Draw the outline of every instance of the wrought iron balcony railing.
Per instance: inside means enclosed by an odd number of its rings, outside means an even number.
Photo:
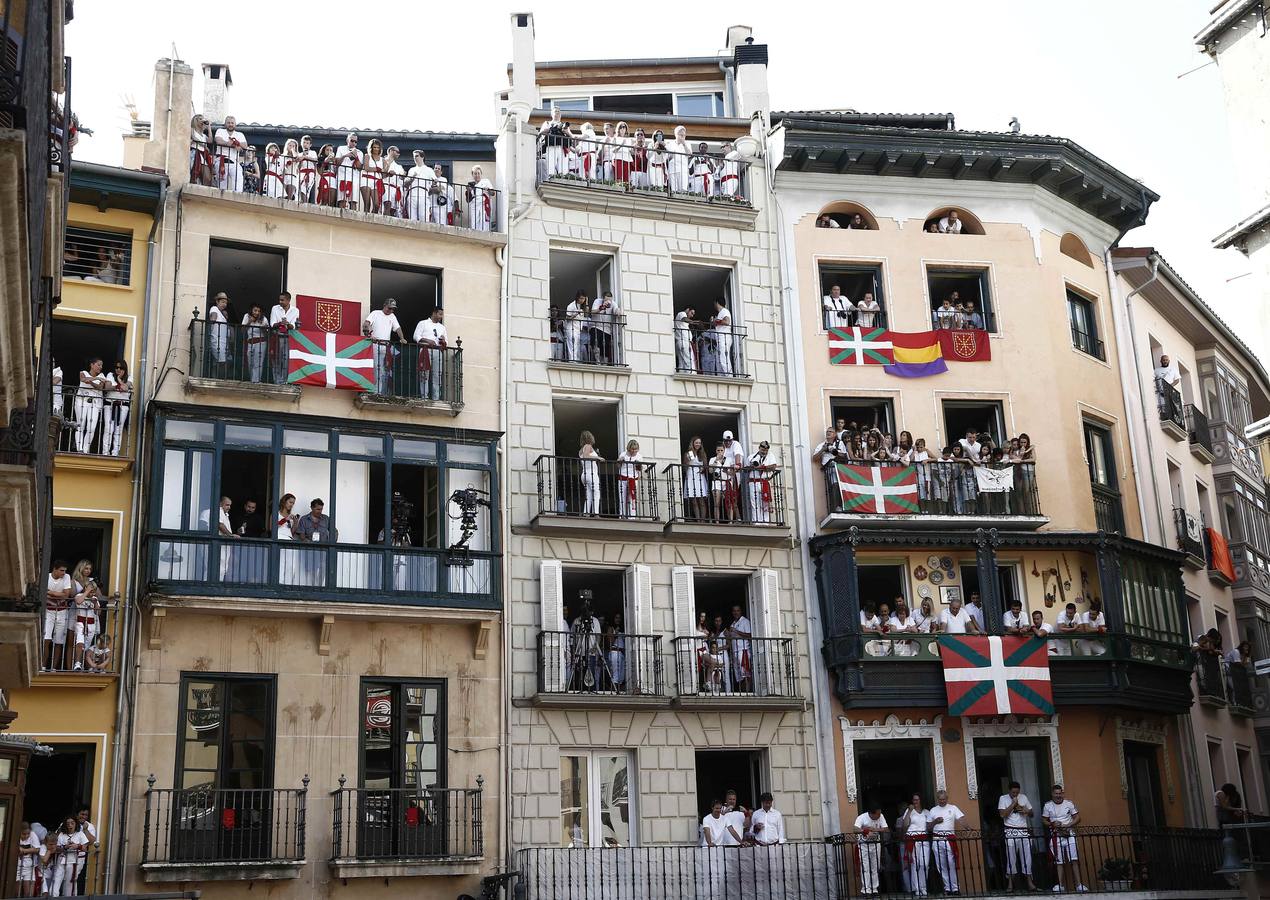
[[[624,346],[625,340],[626,317],[622,315],[605,313],[579,315],[571,318],[566,312],[553,310],[549,320],[551,331],[551,357],[553,361],[599,366],[625,367],[626,363]]]
[[[1186,428],[1184,413],[1184,406],[1181,393],[1175,386],[1169,384],[1161,378],[1156,378],[1155,383],[1158,408],[1161,423],[1167,423],[1184,432]]]
[[[903,464],[880,461],[846,460],[849,471],[843,473],[833,462],[824,468],[824,482],[828,513],[853,515],[915,515],[970,517],[1017,516],[1038,517],[1042,515],[1036,476],[1036,463],[1014,463],[984,468],[1007,473],[1010,479],[978,479],[975,466],[966,461],[935,461],[913,464],[914,480],[901,479],[892,485],[881,473],[884,466],[898,467]]]
[[[1189,443],[1194,447],[1200,448],[1211,456],[1213,452],[1213,444],[1211,431],[1206,414],[1193,404],[1187,404],[1184,411]]]
[[[154,787],[156,779],[152,774],[148,779],[140,864],[272,863],[302,862],[305,857],[306,801],[309,778],[305,775],[301,789],[220,789],[209,786],[186,789],[160,789]]]
[[[543,454],[536,459],[538,506],[538,515],[575,518],[590,517],[656,521],[660,520],[655,463],[592,460]]]
[[[678,691],[680,696],[750,698],[795,698],[799,697],[793,641],[789,638],[707,639],[703,637],[680,637],[674,639]]]
[[[67,384],[53,386],[52,406],[54,415],[61,418],[61,427],[57,441],[56,452],[95,456],[121,457],[130,458],[132,454],[129,439],[132,395],[130,391],[121,392]]]
[[[1218,653],[1199,651],[1195,656],[1196,688],[1201,701],[1216,705],[1225,705],[1227,699],[1222,657]]]
[[[1189,558],[1196,561],[1196,565],[1203,565],[1206,558],[1203,524],[1199,519],[1181,508],[1174,508],[1173,512],[1178,549],[1186,553]]]
[[[691,322],[677,321],[674,326],[676,369],[677,374],[703,375],[730,378],[747,378],[745,348],[746,330],[743,326],[725,325],[713,325],[708,322]]]
[[[482,858],[484,853],[483,832],[483,777],[477,777],[477,788],[347,788],[342,775],[339,789],[332,792],[332,860],[366,862],[438,861]]]
[[[617,697],[660,697],[665,695],[662,670],[660,635],[574,633],[570,632],[540,632],[538,638],[538,694],[606,695]]]
[[[668,508],[671,522],[698,523],[716,528],[722,528],[757,525],[779,527],[786,526],[785,493],[782,469],[753,467],[712,467],[707,463],[697,466],[672,464],[665,467]]]

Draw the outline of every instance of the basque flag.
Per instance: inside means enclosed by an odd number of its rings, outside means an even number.
[[[843,512],[849,513],[906,515],[919,512],[916,468],[912,466],[865,466],[836,463]]]
[[[829,341],[830,363],[836,365],[891,365],[896,361],[892,352],[891,333],[884,328],[864,328],[855,326],[847,328],[829,328]]]
[[[1055,712],[1050,677],[1047,641],[1033,637],[999,636],[940,635],[938,639],[944,674],[949,715],[1051,715]]]
[[[368,338],[350,335],[310,331],[290,330],[287,335],[289,339],[289,368],[288,383],[374,392],[375,388],[373,381],[373,342]]]

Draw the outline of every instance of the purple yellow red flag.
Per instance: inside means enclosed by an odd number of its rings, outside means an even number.
[[[911,333],[888,332],[892,345],[894,363],[886,368],[887,373],[900,377],[921,377],[939,374],[947,371],[947,366],[944,360],[939,339],[935,331]]]

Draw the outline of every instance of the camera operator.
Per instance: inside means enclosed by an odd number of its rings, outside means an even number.
[[[572,622],[572,649],[573,673],[577,683],[573,689],[594,692],[599,688],[603,661],[600,649],[601,628],[599,619],[593,615],[591,603],[593,594],[588,588],[578,592],[583,612]]]

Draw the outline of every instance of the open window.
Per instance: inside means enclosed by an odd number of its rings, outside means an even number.
[[[944,400],[942,406],[944,425],[944,436],[948,445],[955,445],[967,436],[968,431],[973,430],[979,434],[979,443],[984,444],[984,434],[990,437],[994,446],[1002,446],[1007,439],[1001,402],[995,401]]]
[[[592,96],[592,109],[598,111],[624,114],[628,113],[670,116],[673,111],[673,95],[669,93],[598,95]]]
[[[745,457],[749,455],[741,428],[741,411],[735,410],[681,407],[679,411],[679,446],[685,454],[694,438],[701,438],[704,451],[708,458],[715,457],[717,445],[725,444],[724,435],[729,432],[733,437],[733,443],[738,446]]]
[[[550,302],[549,327],[551,338],[551,359],[559,361],[598,365],[624,365],[624,315],[620,296],[615,287],[615,268],[613,254],[554,248],[549,253]],[[607,292],[612,294],[609,311],[604,311],[598,302]],[[579,302],[579,293],[586,296]]]
[[[84,559],[93,566],[93,575],[103,595],[109,594],[111,584],[112,524],[106,520],[59,517],[54,518],[52,526],[52,557],[66,562],[70,573]]]
[[[994,308],[989,285],[989,270],[985,268],[927,268],[927,277],[932,327],[939,328],[955,328],[996,331]]]
[[[741,325],[732,290],[732,269],[727,267],[688,263],[674,262],[671,267],[676,361],[676,371],[682,373],[722,376],[742,376],[746,373],[744,349],[745,329]]]
[[[839,435],[844,429],[865,430],[876,428],[884,433],[896,433],[897,429],[892,400],[886,399],[847,397],[836,397],[830,399],[831,423]]]
[[[877,218],[863,205],[849,201],[838,201],[823,208],[817,215],[816,227],[862,230],[878,230]]]
[[[820,271],[822,328],[841,328],[857,325],[866,328],[882,328],[887,326],[887,309],[883,289],[882,269],[880,265],[864,264],[820,264]]]
[[[62,417],[63,423],[57,445],[57,451],[90,454],[117,455],[128,448],[122,434],[128,420],[128,403],[108,404],[101,390],[90,388],[81,389],[80,372],[86,372],[103,378],[112,374],[117,361],[126,361],[126,329],[123,325],[101,324],[76,319],[55,317],[52,326],[51,342],[55,368],[60,370],[61,383],[53,386],[53,412]],[[93,360],[101,360],[101,369],[94,374]]]
[[[888,617],[894,614],[898,598],[907,598],[908,586],[904,565],[889,563],[862,563],[857,566],[857,581],[861,607],[861,611],[871,611],[881,616],[882,605],[885,604]]]
[[[576,516],[586,515],[617,516],[621,513],[617,488],[617,469],[613,462],[625,449],[617,400],[554,398],[552,403],[554,440],[551,459],[539,463],[541,510],[549,514]],[[586,435],[593,439],[592,447],[601,459],[587,464],[578,457]]]
[[[441,274],[439,270],[379,261],[371,261],[370,310],[380,309],[385,299],[392,298],[398,302],[396,314],[407,340],[411,338],[418,323],[423,320],[429,318],[434,308],[441,304]]]
[[[26,775],[22,819],[33,823],[40,822],[52,833],[63,820],[86,806],[98,817],[104,812],[95,806],[93,797],[96,745],[92,743],[51,743],[53,753],[46,755],[32,754]]]
[[[982,235],[986,233],[983,225],[980,219],[972,213],[962,207],[941,207],[927,216],[924,222],[923,230],[927,232],[952,233],[963,235]],[[960,223],[960,229],[953,223]]]
[[[199,316],[204,318],[215,296],[222,291],[230,298],[226,316],[231,323],[240,322],[253,304],[261,304],[267,312],[275,301],[279,293],[286,289],[287,253],[285,249],[220,240],[214,240],[210,243],[206,300]]]
[[[131,270],[132,233],[68,225],[65,236],[63,263],[63,279],[123,285],[130,284]]]
[[[1068,287],[1066,295],[1073,347],[1100,360],[1105,360],[1105,351],[1098,323],[1095,304],[1093,300]]]

